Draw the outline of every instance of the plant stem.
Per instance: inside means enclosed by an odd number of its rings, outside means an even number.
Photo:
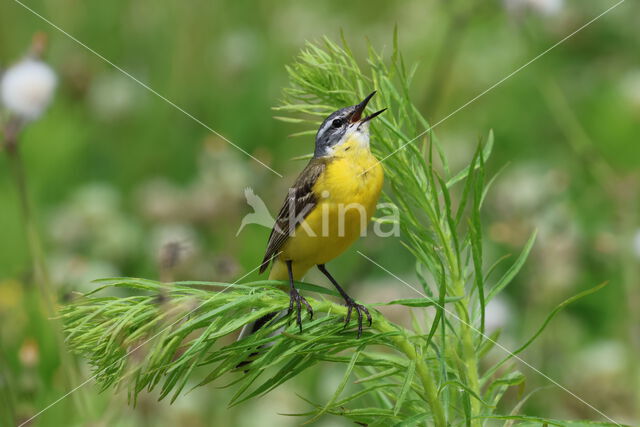
[[[401,352],[405,354],[408,358],[416,363],[416,369],[425,390],[426,401],[430,408],[432,413],[434,425],[438,427],[446,427],[447,423],[442,404],[439,399],[437,387],[428,365],[425,361],[416,351],[414,346],[408,338],[408,331],[400,327],[389,322],[384,316],[372,311],[373,322],[372,327],[383,333],[396,333],[400,330],[401,334],[395,334],[390,336],[390,338]],[[325,301],[314,304],[314,310],[318,312],[336,313],[337,314],[346,315],[347,307],[328,301]]]
[[[25,229],[25,233],[33,270],[33,279],[39,290],[39,294],[44,307],[45,313],[50,322],[58,350],[61,366],[66,375],[65,381],[68,388],[72,388],[79,383],[77,367],[70,356],[65,350],[64,339],[59,321],[55,319],[57,315],[55,296],[52,292],[50,278],[46,264],[46,259],[38,230],[33,217],[28,195],[26,177],[22,160],[19,149],[18,136],[20,129],[20,122],[12,121],[8,125],[5,131],[5,148],[19,198],[22,217]],[[80,412],[86,415],[89,410],[89,403],[87,395],[74,393],[73,400]]]
[[[454,294],[462,298],[456,305],[457,314],[460,320],[460,330],[462,349],[462,358],[465,364],[467,381],[470,389],[479,396],[481,394],[480,389],[478,373],[478,364],[476,352],[473,340],[469,315],[469,299],[466,293],[465,284],[458,260],[454,253],[452,246],[454,244],[450,236],[450,232],[445,232],[446,237],[443,241],[446,255],[449,266],[452,279],[452,286]],[[480,403],[476,398],[470,396],[472,426],[481,426],[481,421],[477,418],[480,414],[481,410]]]
[[[6,150],[18,194],[28,247],[32,260],[34,275],[34,281],[40,289],[48,316],[52,316],[55,312],[54,307],[54,299],[51,293],[49,276],[40,238],[33,218],[27,192],[26,178],[18,144],[9,140],[6,144]]]
[[[418,355],[413,345],[407,338],[406,333],[390,337],[401,351],[410,359],[416,363],[416,371],[420,377],[422,383],[425,390],[426,399],[432,412],[434,424],[437,426],[445,426],[447,425],[443,407],[438,397],[438,391],[434,379],[428,366],[424,359]],[[374,319],[374,325],[381,333],[397,331],[397,327],[392,325],[383,316],[376,316]]]
[[[464,281],[458,279],[454,281],[454,287],[456,290],[456,295],[463,297],[456,305],[458,314],[461,320],[460,325],[460,329],[462,341],[462,357],[466,367],[466,374],[470,389],[480,396],[480,390],[478,374],[478,366],[475,348],[472,337],[468,314],[469,300],[465,293]],[[471,426],[481,426],[481,421],[474,417],[480,416],[480,403],[475,397],[470,397],[472,417]]]

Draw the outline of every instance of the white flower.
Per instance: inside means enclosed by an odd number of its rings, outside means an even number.
[[[29,58],[23,60],[6,70],[0,83],[0,93],[2,102],[7,109],[26,120],[33,120],[38,118],[44,111],[52,100],[53,93],[57,83],[56,73],[46,63]]]
[[[564,5],[564,0],[504,0],[505,7],[509,12],[519,14],[527,10],[531,10],[542,15],[550,16],[557,15],[561,12]]]
[[[562,11],[564,0],[529,0],[529,3],[532,9],[539,13],[550,16],[552,15],[556,15]]]

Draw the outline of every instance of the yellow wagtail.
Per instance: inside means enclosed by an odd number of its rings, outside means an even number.
[[[260,268],[261,274],[273,263],[268,279],[279,280],[288,280],[290,284],[290,302],[288,315],[295,309],[297,313],[296,321],[302,332],[301,303],[305,305],[310,317],[314,315],[311,306],[294,286],[294,281],[300,280],[309,269],[315,266],[329,279],[343,297],[348,308],[345,324],[349,323],[353,309],[358,314],[358,338],[362,332],[363,312],[371,325],[371,317],[366,307],[356,303],[342,288],[326,269],[325,264],[345,251],[364,231],[376,207],[383,183],[383,170],[376,158],[371,154],[369,143],[369,121],[386,110],[381,110],[363,118],[362,113],[375,91],[358,104],[340,109],[327,117],[317,132],[313,157],[291,187],[280,211],[270,235],[265,255]],[[255,331],[274,315],[253,326]]]

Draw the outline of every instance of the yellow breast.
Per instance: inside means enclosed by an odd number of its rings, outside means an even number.
[[[366,146],[357,141],[347,141],[340,146],[313,187],[313,191],[318,202],[315,208],[297,228],[294,236],[290,237],[283,249],[283,258],[293,260],[295,276],[301,276],[308,269],[318,264],[324,264],[344,252],[360,235],[365,233],[367,224],[375,210],[383,183],[383,169]]]

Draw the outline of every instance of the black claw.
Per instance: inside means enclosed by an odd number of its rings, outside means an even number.
[[[353,309],[355,309],[358,315],[358,338],[360,338],[362,331],[362,325],[363,311],[366,315],[370,327],[372,324],[372,318],[367,308],[362,305],[356,303],[342,288],[326,269],[324,264],[318,264],[317,267],[331,282],[345,300],[347,311],[345,318],[345,328],[347,327],[351,319]],[[291,274],[290,275],[290,280],[293,281]]]
[[[352,311],[354,307],[353,303],[348,301],[347,304],[348,309],[347,314],[345,318],[345,328],[347,327],[350,321],[352,313]]]
[[[290,301],[289,308],[287,312],[287,316],[289,316],[293,311],[294,298],[292,294],[290,294]]]
[[[366,314],[369,326],[370,328],[372,325],[372,317],[369,312],[367,308],[365,306],[361,306],[362,309],[365,313]]]
[[[287,313],[288,316],[293,312],[295,303],[296,315],[296,323],[299,327],[300,333],[302,333],[302,314],[301,316],[303,302],[311,319],[313,315],[313,311],[311,306],[301,294],[293,287],[290,291],[290,302],[289,309]]]
[[[302,327],[301,308],[301,302],[299,297],[297,300],[297,323],[299,327],[300,333],[302,333]]]
[[[307,312],[311,321],[312,317],[313,319],[313,310],[311,306],[306,299],[301,296],[300,297],[302,302],[305,304]]]
[[[366,316],[370,327],[372,324],[372,318],[368,310],[364,305],[357,304],[354,300],[350,299],[346,300],[347,312],[345,319],[345,328],[347,327],[349,322],[350,322],[352,311],[355,310],[357,314],[358,318],[358,323],[357,338],[361,338],[363,327],[363,312]]]

